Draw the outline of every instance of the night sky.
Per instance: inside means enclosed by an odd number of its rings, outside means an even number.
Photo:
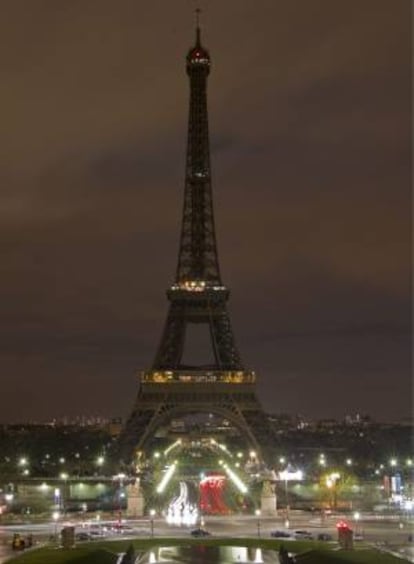
[[[400,420],[412,414],[410,314],[411,63],[410,0],[225,0],[204,0],[201,5],[202,42],[210,50],[209,110],[215,214],[222,279],[231,290],[230,309],[235,336],[246,367],[258,371],[258,394],[266,412],[300,413],[310,418],[342,417],[347,413],[367,413],[379,420]],[[188,96],[185,56],[194,41],[194,2],[190,0],[49,0],[29,1],[3,0],[0,27],[1,48],[0,207],[1,250],[0,311],[1,422],[22,421],[88,413],[127,417],[137,394],[137,371],[151,367],[167,312],[166,288],[173,282],[177,257],[184,181]]]

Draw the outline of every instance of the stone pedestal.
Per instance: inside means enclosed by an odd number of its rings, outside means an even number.
[[[140,487],[139,480],[136,480],[135,484],[131,484],[126,487],[127,497],[127,507],[126,512],[128,517],[142,517],[144,514],[144,498]]]
[[[261,496],[261,515],[266,516],[276,516],[277,512],[277,501],[275,492],[270,482],[266,480],[263,484]]]

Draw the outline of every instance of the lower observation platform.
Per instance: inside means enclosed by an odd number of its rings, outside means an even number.
[[[142,384],[155,384],[166,385],[183,384],[187,385],[196,384],[227,384],[232,385],[255,384],[256,380],[256,374],[252,371],[232,371],[202,370],[198,370],[154,371],[146,371],[140,374],[140,379]]]

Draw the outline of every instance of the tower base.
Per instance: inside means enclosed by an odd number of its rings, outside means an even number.
[[[277,440],[256,396],[254,372],[240,371],[193,370],[178,371],[149,371],[142,374],[136,405],[119,438],[113,452],[113,459],[126,465],[136,464],[138,454],[151,447],[156,431],[176,417],[193,413],[211,413],[226,419],[237,428],[250,447],[256,451],[259,460],[263,460],[260,448],[270,445],[274,446]]]

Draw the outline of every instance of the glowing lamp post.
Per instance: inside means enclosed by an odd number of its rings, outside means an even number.
[[[52,516],[54,523],[54,534],[55,544],[57,541],[57,526],[60,515],[58,511],[54,511],[56,512],[53,512]]]
[[[257,536],[260,537],[261,535],[261,526],[260,517],[261,513],[260,509],[256,509],[255,512],[255,514],[257,518]]]
[[[279,480],[284,480],[285,490],[285,494],[286,514],[286,518],[285,525],[288,529],[290,525],[289,520],[289,515],[290,507],[289,503],[288,484],[288,480],[296,480],[300,481],[303,480],[303,470],[298,470],[291,472],[288,467],[279,473]]]
[[[157,512],[153,509],[151,509],[150,512],[150,519],[151,533],[151,537],[155,536],[154,535],[154,517],[156,513]]]
[[[331,473],[326,479],[326,485],[329,491],[332,492],[332,500],[330,500],[330,504],[333,509],[336,509],[337,505],[337,482],[340,478],[340,474],[338,473]]]
[[[103,456],[99,456],[96,461],[96,464],[99,469],[102,470],[102,468],[105,462],[105,458]]]
[[[354,512],[355,528],[355,534],[356,536],[359,532],[358,526],[360,518],[360,513],[358,512]]]

